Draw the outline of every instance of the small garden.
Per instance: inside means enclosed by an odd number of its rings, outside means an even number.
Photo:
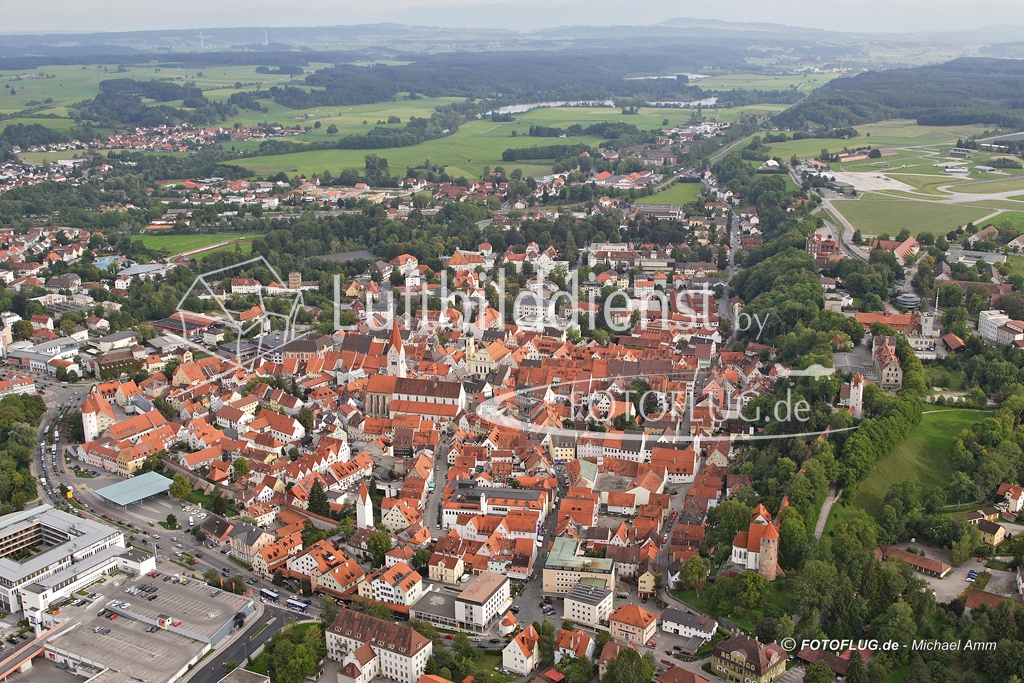
[[[714,617],[727,619],[750,633],[754,632],[759,622],[766,616],[775,617],[781,614],[793,614],[792,594],[793,588],[789,579],[778,579],[771,583],[755,572],[744,572],[735,577],[719,577],[716,582],[703,588],[699,595],[691,589],[676,589],[669,591],[673,596],[697,610]]]

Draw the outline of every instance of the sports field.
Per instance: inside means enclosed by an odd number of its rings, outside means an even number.
[[[703,183],[682,183],[678,182],[667,189],[640,200],[641,203],[685,204],[691,201],[695,201],[704,187]]]
[[[889,456],[876,464],[875,468],[859,488],[853,504],[876,516],[881,512],[884,497],[892,485],[907,481],[916,481],[925,492],[948,484],[951,476],[950,456],[954,441],[961,431],[990,414],[986,411],[959,409],[941,410],[926,412],[905,441]],[[926,411],[933,409],[926,406]]]
[[[251,253],[251,240],[262,236],[262,233],[208,233],[191,235],[149,234],[139,237],[147,248],[167,251],[169,256],[173,256],[224,243],[232,243],[225,246],[226,249],[234,249],[233,243],[243,240],[242,248],[244,253]]]

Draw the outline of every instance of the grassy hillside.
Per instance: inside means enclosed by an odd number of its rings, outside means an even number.
[[[988,415],[989,411],[964,409],[938,410],[924,413],[921,421],[902,444],[887,458],[879,462],[872,473],[861,485],[854,500],[854,505],[864,509],[876,517],[881,511],[883,500],[890,487],[904,481],[917,481],[925,491],[948,485],[951,476],[950,455],[954,440],[961,431]]]

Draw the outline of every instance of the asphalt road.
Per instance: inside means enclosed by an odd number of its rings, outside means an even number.
[[[260,618],[247,620],[244,633],[223,650],[217,650],[201,663],[201,669],[192,674],[188,683],[216,683],[226,675],[225,662],[234,661],[244,667],[249,654],[254,652],[286,624],[288,613],[268,604]],[[257,635],[253,636],[265,623],[270,625]]]

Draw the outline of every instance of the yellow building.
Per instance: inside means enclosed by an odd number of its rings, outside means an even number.
[[[428,567],[429,571],[428,575],[430,580],[437,581],[453,585],[459,584],[465,572],[465,566],[461,557],[453,557],[434,553],[430,559]]]
[[[988,520],[981,520],[976,524],[982,534],[982,542],[987,545],[995,547],[1001,544],[1005,539],[1005,528],[999,524]]]
[[[753,638],[743,635],[738,635],[715,645],[711,659],[712,672],[725,680],[740,683],[770,683],[785,674],[787,656],[784,650],[778,644],[763,645]]]

